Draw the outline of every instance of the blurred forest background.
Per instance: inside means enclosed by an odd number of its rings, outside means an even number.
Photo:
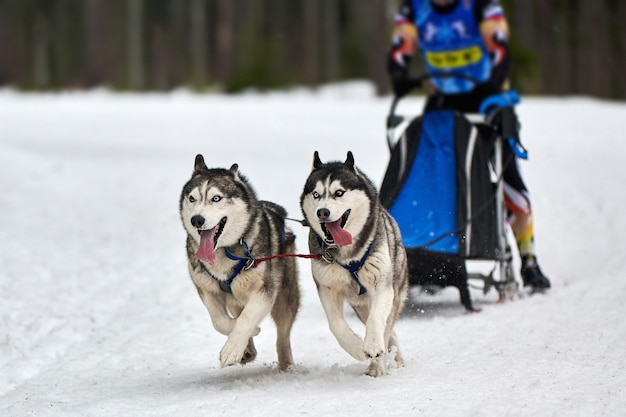
[[[385,56],[390,44],[394,16],[400,0],[0,0],[0,85],[25,90],[54,90],[105,87],[122,91],[166,91],[184,86],[201,91],[214,90],[233,92],[248,88],[275,89],[297,85],[316,86],[327,83],[358,79],[372,80],[379,94],[389,93]],[[585,95],[613,99],[626,99],[626,0],[502,0],[512,32],[513,84],[522,94],[561,95]]]

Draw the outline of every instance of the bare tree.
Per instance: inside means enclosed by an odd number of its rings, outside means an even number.
[[[233,0],[218,0],[217,7],[217,25],[216,30],[217,44],[216,48],[217,74],[217,78],[224,84],[229,85],[232,79],[233,64],[234,58],[234,46],[235,16],[234,12],[235,4]]]
[[[126,30],[127,38],[127,52],[126,59],[128,71],[128,84],[130,89],[135,90],[140,90],[144,88],[144,75],[143,54],[144,50],[143,33],[143,0],[127,0],[127,16],[126,20],[127,24]]]
[[[319,0],[302,0],[302,26],[304,34],[304,42],[303,61],[304,75],[306,83],[310,85],[317,85],[321,81],[318,64],[320,61],[320,4]]]
[[[33,57],[32,61],[33,65],[33,86],[40,89],[50,87],[51,78],[49,64],[50,58],[49,50],[50,38],[49,34],[50,28],[50,24],[48,16],[40,9],[35,9],[35,21],[33,33]]]
[[[187,84],[201,88],[214,80],[227,86],[229,90],[252,86],[273,88],[295,82],[304,82],[312,86],[342,79],[365,78],[372,80],[381,94],[388,89],[384,60],[389,46],[392,19],[400,0],[168,0],[0,0],[0,85],[13,84],[24,88],[89,87],[104,85],[133,89],[164,89]],[[626,98],[626,80],[623,76],[626,57],[626,0],[501,0],[511,24],[512,68],[517,87],[524,93],[555,94],[588,94],[600,97]],[[413,72],[423,69],[418,58],[412,68]]]
[[[85,40],[84,46],[85,66],[85,77],[86,85],[89,87],[105,83],[105,78],[103,73],[104,65],[102,52],[104,45],[102,22],[102,14],[105,2],[98,0],[85,0],[84,4]]]
[[[207,5],[206,0],[190,0],[190,6],[189,10],[190,22],[189,48],[191,57],[192,84],[196,86],[201,86],[206,84],[207,78],[208,55],[207,40]]]
[[[624,78],[623,73],[626,66],[626,2],[622,0],[615,0],[615,6],[614,27],[616,32],[615,37],[614,59],[613,66],[614,70],[613,75],[615,81],[614,92],[611,97],[617,98],[626,99],[626,81]]]
[[[341,38],[340,31],[339,12],[336,0],[320,0],[322,17],[320,30],[322,35],[322,66],[323,64],[322,78],[326,81],[335,81],[339,79],[340,75],[340,48]]]
[[[370,0],[368,3],[368,17],[369,29],[365,38],[368,44],[369,58],[370,77],[374,82],[378,94],[382,94],[389,91],[389,83],[386,71],[386,52],[389,47],[389,20],[387,15],[386,0]]]

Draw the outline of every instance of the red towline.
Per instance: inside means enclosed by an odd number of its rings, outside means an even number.
[[[318,254],[277,254],[279,255],[274,255],[262,258],[254,259],[250,267],[255,267],[259,264],[266,261],[277,258],[296,257],[311,259],[322,259],[322,255]]]

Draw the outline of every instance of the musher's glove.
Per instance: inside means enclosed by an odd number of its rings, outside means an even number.
[[[415,87],[415,83],[409,78],[408,73],[408,69],[402,66],[390,57],[388,61],[388,70],[390,77],[391,83],[394,93],[397,97],[401,97],[407,94]]]

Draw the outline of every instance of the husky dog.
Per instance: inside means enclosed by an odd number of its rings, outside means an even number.
[[[319,258],[312,260],[312,274],[332,332],[344,350],[358,360],[372,359],[365,373],[375,377],[386,374],[386,353],[395,351],[396,366],[405,366],[393,327],[402,309],[408,294],[408,278],[406,254],[398,227],[393,219],[380,203],[376,187],[354,164],[353,154],[348,151],[346,162],[321,163],[317,150],[314,154],[313,168],[306,182],[300,201],[301,209],[310,228],[309,239],[309,248],[312,254],[318,254]],[[364,340],[350,328],[343,314],[343,300],[348,302],[365,326]]]
[[[278,366],[280,370],[288,370],[294,366],[290,338],[291,331],[300,303],[300,294],[296,261],[294,257],[274,257],[280,254],[295,253],[295,235],[285,225],[286,210],[275,203],[258,200],[255,192],[245,177],[239,173],[237,164],[233,164],[230,169],[207,168],[202,155],[196,155],[192,178],[183,187],[179,205],[182,221],[187,234],[187,251],[189,272],[201,299],[208,311],[215,329],[228,337],[220,353],[220,365],[224,367],[239,363],[245,364],[254,360],[257,353],[252,338],[260,332],[259,324],[270,313],[277,327],[277,340]]]

